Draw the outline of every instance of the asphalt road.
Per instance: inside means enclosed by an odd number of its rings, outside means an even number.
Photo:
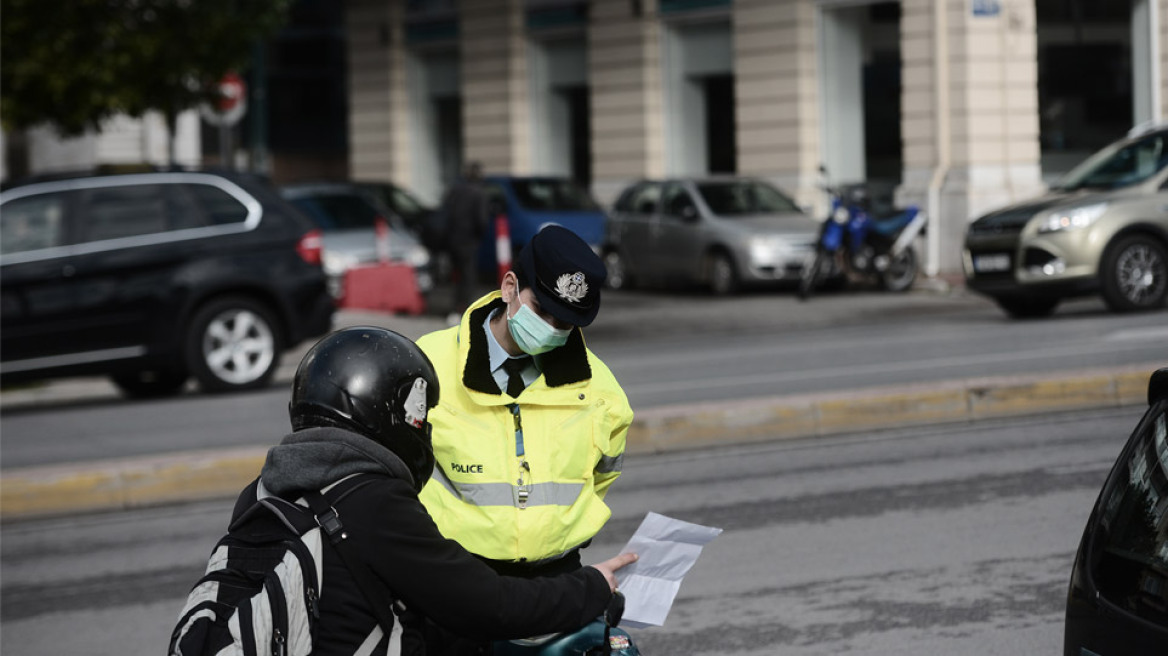
[[[861,388],[882,390],[984,376],[1076,371],[1101,367],[1168,366],[1168,312],[1134,315],[1110,315],[1097,300],[1071,303],[1051,321],[1009,321],[991,303],[961,292],[940,293],[920,291],[903,295],[858,292],[820,296],[802,304],[789,292],[757,292],[724,299],[696,293],[606,293],[600,319],[585,331],[587,341],[617,375],[638,413],[662,406],[693,408],[700,404],[727,405],[761,397],[832,392]],[[128,401],[103,379],[68,380],[35,389],[0,393],[0,467],[11,468],[166,453],[265,445],[279,439],[286,427],[287,383],[307,343],[287,356],[272,388],[252,393],[216,396],[193,394],[156,401]],[[414,338],[444,325],[441,319],[345,312],[338,324],[377,323]]]
[[[1064,592],[1078,538],[1103,479],[1144,409],[1132,407],[932,428],[904,429],[626,458],[625,471],[609,495],[615,515],[585,555],[585,562],[595,562],[618,552],[648,510],[725,530],[708,546],[685,581],[664,627],[633,632],[646,653],[749,656],[834,654],[915,656],[1061,653]],[[6,524],[0,550],[1,652],[15,654],[83,653],[90,656],[152,654],[162,649],[184,597],[225,525],[232,502],[222,501]]]

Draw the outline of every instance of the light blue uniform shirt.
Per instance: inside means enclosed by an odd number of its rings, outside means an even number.
[[[539,377],[540,373],[536,365],[534,357],[528,355],[512,356],[500,345],[491,330],[490,323],[494,316],[503,310],[497,309],[487,317],[483,327],[486,332],[490,366],[492,375],[500,390],[506,391],[509,375],[503,367],[504,361],[510,358],[526,360],[527,365],[521,374],[526,388]]]

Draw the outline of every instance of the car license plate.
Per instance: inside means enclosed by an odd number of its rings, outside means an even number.
[[[973,262],[975,271],[982,273],[1008,271],[1010,268],[1010,256],[1007,254],[993,254],[989,255],[981,255],[974,257]]]

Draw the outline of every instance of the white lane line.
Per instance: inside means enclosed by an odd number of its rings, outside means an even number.
[[[717,363],[721,365],[738,360],[756,361],[765,356],[782,356],[788,354],[805,354],[826,344],[786,341],[782,335],[776,335],[771,339],[756,340],[752,337],[748,345],[719,345],[707,346],[687,345],[684,352],[671,353],[667,356],[660,353],[628,353],[605,358],[611,367],[623,371],[641,370],[653,368],[671,368],[684,364]],[[867,336],[831,341],[828,345],[833,352],[842,352],[855,347],[874,352],[908,344],[916,345],[956,343],[966,340],[973,331],[915,331],[887,336]],[[1168,353],[1168,326],[1125,329],[1110,332],[1100,337],[1092,337],[1091,346],[1085,346],[1083,342],[1070,342],[1080,345],[1075,353],[1099,349],[1097,339],[1103,342],[1161,342],[1165,344],[1165,353]]]
[[[1165,345],[1166,350],[1168,350],[1168,326],[1161,327],[1152,327],[1133,329],[1126,329],[1111,332],[1104,337],[1104,341],[1159,341]]]
[[[965,356],[861,365],[849,365],[819,369],[776,372],[748,375],[712,376],[693,376],[686,379],[664,382],[623,384],[627,392],[638,394],[646,394],[744,386],[755,386],[773,383],[852,377],[857,375],[925,371],[949,367],[960,367],[997,362],[1016,362],[1071,356],[1080,356],[1086,353],[1099,354],[1146,349],[1146,345],[1139,343],[1126,343],[1112,344],[1105,350],[1099,349],[1097,344],[1091,343],[1094,348],[1081,344],[1074,344],[1044,349],[994,354],[978,354]],[[1160,367],[1168,365],[1167,357]],[[1150,362],[1149,367],[1155,367],[1158,363]],[[968,377],[956,373],[953,377]]]

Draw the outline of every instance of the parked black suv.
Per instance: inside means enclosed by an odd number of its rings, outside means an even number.
[[[308,219],[286,203],[264,179],[244,174],[197,172],[156,172],[126,175],[94,176],[19,184],[0,192],[0,379],[5,383],[72,375],[108,375],[129,396],[153,396],[177,393],[192,374],[205,392],[255,389],[268,383],[285,349],[330,330],[335,306],[321,268],[321,236]]]

